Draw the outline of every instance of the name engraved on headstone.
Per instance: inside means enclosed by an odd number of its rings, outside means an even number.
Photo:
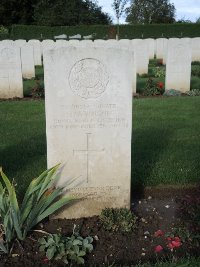
[[[54,119],[53,124],[49,125],[51,129],[92,129],[113,128],[128,128],[128,119],[119,114],[117,104],[84,104],[86,105],[80,104],[73,104],[68,106],[63,104],[61,107],[63,111],[63,118]]]
[[[71,89],[74,93],[85,99],[98,98],[106,89],[109,79],[109,77],[104,65],[98,60],[90,58],[86,58],[79,61],[75,63],[75,64],[72,68],[69,75],[69,81]]]

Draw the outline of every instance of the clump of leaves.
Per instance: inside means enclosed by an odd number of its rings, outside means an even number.
[[[113,209],[115,208],[107,208],[103,210],[102,211],[100,217],[101,222],[102,222],[104,228],[109,231],[127,233],[132,231],[136,228],[136,224],[137,218],[131,211],[125,208]]]
[[[193,89],[187,92],[185,93],[189,96],[200,96],[200,89]]]
[[[2,25],[0,25],[0,34],[8,34],[9,32],[8,28],[7,28]]]
[[[154,77],[159,78],[164,78],[165,76],[165,69],[160,67],[155,67],[155,69],[154,67],[152,71],[154,76]]]
[[[63,187],[55,188],[55,184],[59,177],[59,165],[49,169],[42,173],[39,177],[34,179],[30,184],[25,194],[21,206],[19,204],[16,193],[14,184],[12,184],[0,168],[0,172],[3,182],[0,181],[0,223],[1,227],[0,232],[0,251],[3,251],[5,253],[9,253],[12,244],[15,239],[20,240],[24,240],[31,229],[40,222],[47,217],[52,214],[65,205],[70,204],[75,200],[71,197],[62,197]]]
[[[143,93],[143,95],[148,96],[162,95],[164,92],[164,84],[161,82],[156,82],[154,79],[150,78],[149,78],[146,83],[146,85],[145,89]]]
[[[31,94],[33,98],[44,98],[45,94],[44,87],[44,85],[40,83],[40,80],[36,80],[36,86],[32,88],[32,90]]]
[[[73,263],[80,264],[84,264],[84,257],[87,253],[91,253],[93,249],[93,244],[92,246],[93,238],[89,236],[85,238],[84,238],[78,234],[80,233],[72,231],[74,232],[73,233],[71,237],[65,237],[60,234],[50,234],[46,237],[42,238],[38,240],[39,243],[39,247],[40,251],[44,251],[46,253],[46,257],[50,260],[54,259],[55,260],[60,260],[64,262],[66,264]]]

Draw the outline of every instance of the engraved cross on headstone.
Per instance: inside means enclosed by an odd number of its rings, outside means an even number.
[[[90,139],[91,133],[87,133],[86,135],[87,139],[86,149],[84,150],[75,150],[73,151],[74,155],[76,153],[82,153],[86,155],[86,173],[87,171],[86,175],[87,183],[89,183],[90,179],[90,172],[89,168],[90,170],[91,155],[95,153],[100,153],[105,151],[105,149],[99,150],[94,150],[90,149]]]

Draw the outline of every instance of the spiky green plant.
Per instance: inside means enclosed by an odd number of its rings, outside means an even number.
[[[20,206],[16,195],[15,187],[9,180],[2,170],[1,167],[0,172],[3,182],[0,181],[0,221],[1,225],[0,242],[0,249],[5,253],[9,253],[11,243],[15,238],[19,240],[24,240],[31,229],[40,222],[47,217],[52,214],[65,205],[70,204],[75,200],[74,198],[69,196],[65,197],[62,196],[63,191],[63,187],[56,188],[55,184],[59,177],[58,171],[60,164],[54,167],[49,169],[42,173],[39,177],[34,179],[30,184],[25,194]]]

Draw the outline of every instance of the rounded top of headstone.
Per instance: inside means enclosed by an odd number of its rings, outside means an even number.
[[[71,70],[69,75],[69,79],[70,87],[73,92],[74,93],[82,98],[87,99],[92,99],[97,98],[102,95],[102,94],[106,89],[109,79],[109,77],[105,67],[99,60],[91,58],[87,58],[79,61],[75,63]]]

